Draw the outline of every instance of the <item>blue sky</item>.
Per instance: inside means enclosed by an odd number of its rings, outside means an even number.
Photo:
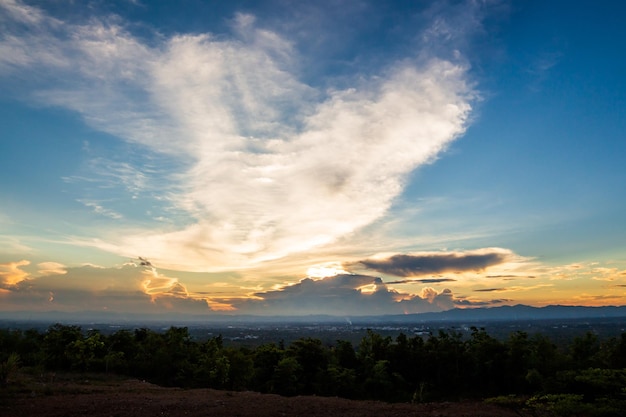
[[[626,5],[611,1],[465,1],[431,2],[322,1],[309,4],[283,1],[240,2],[198,1],[169,2],[97,1],[86,3],[0,0],[0,299],[2,311],[91,310],[156,313],[367,314],[436,311],[450,308],[519,304],[622,305],[626,294],[626,171],[624,51]]]

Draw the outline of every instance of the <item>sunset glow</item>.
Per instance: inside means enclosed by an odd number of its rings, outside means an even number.
[[[174,312],[183,314],[338,315],[396,314],[520,304],[626,305],[626,137],[624,66],[625,6],[621,3],[517,1],[335,2],[234,1],[162,2],[47,2],[0,0],[0,308],[0,312],[59,311]]]

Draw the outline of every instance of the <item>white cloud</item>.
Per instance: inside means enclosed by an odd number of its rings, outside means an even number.
[[[121,214],[114,211],[105,207],[98,203],[93,201],[89,201],[79,200],[80,203],[93,210],[94,213],[107,217],[114,219],[120,219],[124,217]]]
[[[384,73],[355,80],[350,87],[323,91],[299,81],[294,63],[298,55],[289,41],[271,30],[257,28],[252,15],[238,15],[235,19],[235,37],[217,37],[209,33],[176,36],[149,43],[131,35],[118,20],[94,19],[82,25],[68,23],[61,28],[35,8],[28,13],[38,16],[38,31],[19,37],[6,34],[0,38],[0,66],[23,71],[49,69],[56,86],[31,91],[39,101],[77,111],[93,127],[144,147],[147,151],[184,161],[186,168],[168,171],[165,196],[172,209],[185,211],[191,220],[175,229],[119,231],[103,237],[101,247],[126,256],[141,253],[165,267],[212,271],[253,266],[261,262],[327,245],[379,219],[402,192],[408,173],[436,158],[448,144],[464,132],[473,97],[464,66],[446,60],[409,57],[401,62],[391,62]],[[107,210],[90,199],[89,207],[116,220],[122,214]],[[20,7],[19,3],[5,3],[4,7]],[[29,51],[27,57],[20,57],[19,51]]]
[[[63,275],[67,273],[67,267],[61,263],[49,261],[47,262],[42,262],[37,264],[38,268],[38,273],[42,275]]]
[[[0,0],[0,6],[14,19],[19,22],[30,24],[38,24],[44,18],[40,10],[36,8],[26,5],[18,1],[12,0]]]

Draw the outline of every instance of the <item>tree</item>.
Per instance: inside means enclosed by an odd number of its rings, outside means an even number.
[[[201,386],[215,388],[225,388],[229,380],[231,373],[231,364],[229,358],[224,352],[222,345],[222,338],[220,336],[210,339],[200,345],[197,355],[197,362],[194,372],[194,383]]]
[[[318,390],[318,383],[322,378],[322,373],[326,371],[328,364],[328,356],[322,344],[321,340],[310,338],[303,338],[295,341],[290,345],[286,352],[288,356],[295,358],[299,366],[298,378],[299,382],[302,386],[302,393],[307,394],[315,394]]]
[[[75,342],[83,340],[80,326],[66,326],[58,323],[49,327],[44,337],[43,344],[43,351],[45,356],[44,360],[47,367],[51,369],[70,369],[72,365],[72,359],[68,354],[68,347],[73,346]]]
[[[20,365],[20,356],[14,352],[9,354],[7,358],[2,362],[0,362],[0,387],[6,387],[10,379],[18,369]]]
[[[301,367],[295,357],[285,357],[279,361],[273,373],[272,382],[273,392],[281,395],[290,396],[296,395],[302,392],[302,388],[298,377],[301,372]]]
[[[467,350],[469,366],[468,374],[466,379],[469,384],[468,389],[483,393],[490,395],[494,395],[499,393],[510,385],[510,381],[516,377],[507,373],[508,358],[506,346],[496,339],[488,335],[484,328],[478,329],[473,326],[470,338],[467,343]]]
[[[229,389],[238,391],[247,389],[252,379],[254,371],[254,364],[250,353],[244,348],[237,349],[233,348],[226,348],[224,351],[225,356],[228,360],[229,364],[228,373],[228,381],[227,386]]]
[[[261,392],[274,392],[273,381],[275,369],[284,355],[284,350],[280,349],[276,344],[271,343],[262,345],[256,348],[253,354],[253,364],[254,368],[252,381],[253,387]]]
[[[583,369],[588,368],[594,365],[594,357],[599,351],[600,345],[597,336],[591,332],[587,332],[584,337],[578,337],[574,338],[571,348],[571,356],[574,363],[574,367],[577,369]]]
[[[80,371],[97,370],[104,370],[105,345],[104,338],[100,332],[96,330],[88,331],[88,336],[79,338],[68,345],[66,349],[66,357],[70,360],[72,368]]]

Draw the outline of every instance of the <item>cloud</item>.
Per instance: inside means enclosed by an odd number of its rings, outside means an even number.
[[[166,160],[158,174],[139,165],[115,175],[125,175],[127,192],[133,196],[142,191],[172,212],[185,213],[177,228],[135,227],[83,239],[83,243],[123,255],[142,253],[167,267],[198,271],[216,271],[250,266],[333,243],[381,218],[404,189],[407,176],[415,169],[435,160],[466,129],[475,96],[463,62],[415,54],[389,63],[376,74],[361,73],[335,87],[302,82],[297,67],[298,51],[289,39],[247,15],[236,15],[231,34],[202,33],[152,36],[149,40],[132,35],[129,24],[118,17],[94,17],[84,22],[58,22],[38,9],[7,1],[2,7],[17,11],[8,15],[28,29],[0,36],[0,74],[37,74],[39,79],[24,96],[42,103],[76,111],[89,125]],[[91,208],[118,222],[123,215],[88,198]],[[149,180],[159,175],[163,181]]]
[[[83,204],[87,207],[93,210],[94,213],[107,217],[114,219],[120,219],[124,217],[122,215],[110,209],[105,208],[100,204],[96,202],[91,201],[77,200]]]
[[[20,260],[22,261],[4,263],[0,264],[0,284],[5,287],[9,287],[14,286],[25,280],[29,278],[30,274],[27,272],[21,269],[21,267],[30,265],[30,261],[26,260]]]
[[[41,275],[62,275],[67,273],[67,267],[61,263],[53,262],[44,262],[37,264],[38,268],[38,273]]]
[[[13,0],[2,0],[0,5],[8,14],[14,21],[29,24],[37,24],[41,22],[44,18],[41,11],[37,8],[26,5],[21,2]]]
[[[379,278],[365,275],[340,274],[322,279],[306,278],[292,285],[285,286],[275,290],[255,293],[254,298],[229,301],[239,313],[258,314],[280,314],[297,315],[320,314],[355,315],[400,314],[447,310],[454,307],[452,293],[448,288],[439,292],[431,288],[425,288],[420,295],[404,293],[391,289]]]
[[[510,275],[487,275],[486,278],[502,279],[509,280],[520,278],[528,278],[532,279],[537,277],[533,275],[512,275],[508,274]]]
[[[429,278],[425,279],[410,279],[394,281],[387,281],[386,284],[396,284],[417,283],[435,283],[452,282],[457,281],[456,279],[448,278]]]
[[[460,299],[461,298],[453,300],[455,305],[461,307],[485,307],[489,306],[502,304],[506,303],[510,303],[514,300],[508,299],[502,299],[482,300],[478,300]]]
[[[109,311],[141,313],[161,313],[169,311],[191,314],[209,314],[213,311],[229,311],[241,314],[276,315],[301,315],[318,314],[351,315],[400,314],[447,310],[454,307],[455,299],[450,289],[438,291],[427,286],[418,294],[400,292],[390,288],[380,278],[364,275],[341,274],[323,279],[305,278],[294,284],[267,291],[258,291],[245,298],[227,298],[214,291],[204,293],[188,291],[183,281],[158,271],[153,266],[143,267],[130,263],[119,267],[105,268],[88,265],[69,268],[51,261],[38,265],[45,274],[32,278],[22,280],[11,286],[6,286],[0,293],[2,300],[2,310],[61,311]],[[15,271],[26,262],[5,266],[7,270]]]
[[[22,271],[21,281],[6,287],[0,294],[2,300],[0,310],[58,311],[114,311],[128,313],[161,313],[169,311],[191,314],[206,314],[212,311],[203,297],[195,298],[189,295],[184,285],[176,278],[172,278],[151,269],[140,268],[130,264],[119,267],[105,268],[89,265],[78,267],[67,267],[55,262],[38,263],[41,275],[35,277],[29,276]],[[20,271],[18,266],[25,266],[28,261],[23,261],[10,264],[3,264],[2,267],[10,271]]]
[[[425,252],[410,254],[401,254],[379,259],[373,258],[359,261],[355,264],[386,274],[405,277],[436,274],[450,272],[480,271],[492,266],[501,264],[510,259],[512,255],[510,251],[498,248],[488,248],[474,251],[460,252]]]
[[[478,292],[500,292],[509,291],[509,289],[507,288],[486,288],[482,289],[476,289],[473,291]]]
[[[150,271],[144,270],[143,274],[145,278],[141,283],[145,293],[154,297],[168,295],[185,298],[189,296],[189,294],[185,286],[179,282],[178,278],[171,278],[159,273],[155,270]]]

